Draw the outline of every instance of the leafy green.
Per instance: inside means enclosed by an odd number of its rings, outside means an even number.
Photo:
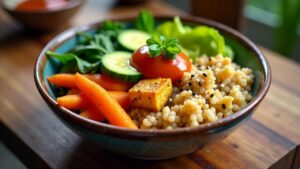
[[[93,37],[85,32],[78,32],[77,31],[76,36],[78,43],[85,45],[83,44],[88,44],[93,38]]]
[[[72,54],[74,53],[69,53],[61,54],[54,52],[48,50],[47,52],[46,50],[46,56],[49,57],[53,57],[55,58],[63,64],[65,64],[70,61],[74,59],[76,55]]]
[[[156,31],[162,35],[168,38],[169,38],[173,37],[178,38],[188,32],[191,31],[191,28],[187,26],[183,26],[183,24],[181,22],[179,17],[177,16],[175,16],[173,21],[168,21],[161,24],[156,28]]]
[[[63,64],[63,66],[61,70],[63,72],[74,72],[78,71],[81,73],[93,73],[97,71],[99,69],[100,61],[93,63],[88,62],[82,59],[76,55],[72,53],[60,54],[55,52],[49,51],[47,51],[46,54],[48,57],[52,57],[55,58]]]
[[[103,34],[99,34],[95,35],[95,44],[93,45],[102,46],[106,51],[106,53],[114,51],[114,47],[111,38],[110,40],[110,36],[107,36]]]
[[[198,26],[196,27],[190,31],[184,34],[184,36],[180,36],[180,42],[183,47],[189,50],[197,49],[200,52],[195,56],[191,56],[193,59],[198,56],[205,54],[209,56],[214,56],[220,53],[223,53],[225,45],[225,43],[224,38],[220,35],[218,31],[212,28],[205,26]]]
[[[180,44],[185,52],[190,56],[193,60],[198,57],[205,54],[209,56],[214,56],[221,53],[225,56],[232,58],[234,54],[231,48],[225,46],[225,41],[222,35],[215,29],[210,27],[204,26],[199,26],[192,28],[188,26],[184,26],[181,22],[179,17],[175,17],[173,22],[169,21],[163,23],[156,28],[157,32],[167,37],[174,37],[178,39]]]
[[[153,33],[154,31],[154,18],[152,14],[148,11],[144,10],[141,10],[137,18],[136,19],[135,23],[135,27],[140,30],[150,33]]]
[[[168,59],[175,59],[177,54],[180,52],[181,52],[181,48],[179,44],[178,45],[178,40],[174,38],[166,39],[165,37],[158,34],[154,34],[153,37],[147,40],[147,44],[149,48],[150,57],[156,57],[162,54]]]
[[[78,68],[81,74],[82,73],[95,73],[99,68],[99,66],[101,62],[99,61],[95,63],[90,63],[84,60],[79,58],[80,57],[75,57],[75,59],[77,63]]]
[[[123,23],[115,21],[107,20],[105,20],[102,24],[102,26],[100,28],[102,32],[103,30],[106,31],[110,30],[111,31],[118,31],[123,30],[125,29],[125,25]]]
[[[124,23],[119,22],[117,21],[105,20],[100,27],[99,32],[100,33],[108,37],[113,40],[116,40],[117,37],[120,32],[121,31],[125,29],[125,27]]]
[[[90,73],[94,73],[100,70],[101,62],[102,58],[105,54],[110,53],[116,50],[118,46],[116,39],[120,31],[124,30],[125,27],[123,23],[113,21],[109,20],[105,20],[100,27],[98,32],[94,35],[84,32],[80,32],[76,33],[77,42],[76,46],[66,53],[62,54],[51,51],[47,51],[46,54],[49,57],[56,58],[62,65],[61,72],[71,72]]]
[[[232,59],[234,58],[234,54],[233,49],[229,46],[225,45],[225,47],[223,53],[222,52],[223,56],[224,56],[228,57]]]

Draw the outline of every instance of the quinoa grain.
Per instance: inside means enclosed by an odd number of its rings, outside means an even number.
[[[149,129],[173,129],[181,127],[195,127],[205,123],[209,123],[228,116],[238,111],[248,103],[252,98],[251,91],[251,87],[254,81],[254,76],[252,70],[248,68],[243,68],[232,62],[230,58],[223,57],[221,54],[214,57],[209,57],[205,56],[197,58],[192,68],[192,72],[185,72],[181,80],[178,80],[178,86],[173,88],[173,93],[167,104],[163,107],[161,111],[153,112],[143,109],[132,109],[129,114],[134,121],[140,128]]]

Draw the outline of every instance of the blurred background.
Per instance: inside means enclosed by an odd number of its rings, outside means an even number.
[[[260,45],[281,54],[284,57],[300,62],[300,0],[188,0],[162,0],[167,3],[176,7],[188,13],[216,20],[242,32],[248,36],[251,40]],[[25,169],[25,166],[19,162],[9,150],[2,144],[0,138],[0,169]],[[100,6],[92,6],[101,13],[101,9],[107,8],[107,6],[113,7],[115,5],[128,5],[129,1],[131,6],[140,0],[124,0],[121,3],[115,0],[102,0],[104,5]],[[87,9],[83,7],[77,15],[76,20],[80,20],[84,16],[81,16]],[[96,0],[89,0],[85,3],[89,3],[93,4]],[[6,13],[1,17],[11,19]],[[4,29],[3,28],[0,24],[0,29]],[[12,2],[16,0],[8,0]],[[8,32],[12,30],[7,30]]]
[[[224,4],[217,7],[210,7],[210,4],[218,4],[222,3],[222,0],[194,0],[194,4],[200,3],[198,5],[205,4],[204,8],[211,12],[204,13],[213,19],[216,12],[214,9],[223,10],[221,9],[233,5],[229,3],[236,3],[234,10],[241,10],[242,19],[236,24],[241,24],[239,30],[245,34],[253,41],[258,44],[277,52],[286,57],[300,62],[300,0],[247,0],[243,2],[238,0],[230,0],[225,2]],[[191,5],[191,1],[181,0],[164,0],[167,2],[179,8],[189,12],[197,14],[197,10],[204,10]],[[231,17],[223,13],[222,18],[218,18],[220,22],[227,20],[223,18]],[[235,12],[236,15],[239,12]]]

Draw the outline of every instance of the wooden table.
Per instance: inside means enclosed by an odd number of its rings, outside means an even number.
[[[300,126],[300,66],[295,63],[281,57],[277,54],[262,48],[271,65],[273,76],[270,91],[255,113],[252,119],[246,122],[237,130],[224,140],[208,146],[201,150],[192,154],[174,159],[161,161],[148,161],[132,159],[107,152],[90,142],[80,137],[64,125],[48,108],[38,93],[33,80],[33,65],[38,54],[48,40],[55,35],[43,35],[29,34],[8,20],[7,16],[0,12],[0,139],[31,169],[42,169],[52,168],[57,169],[68,168],[72,169],[121,168],[189,168],[228,169],[253,168],[296,169],[300,167]],[[105,0],[90,0],[88,5],[79,13],[72,24],[76,25],[123,13],[136,13],[141,8],[145,8],[157,13],[178,13],[182,12],[157,0],[141,6],[113,7],[115,1]]]

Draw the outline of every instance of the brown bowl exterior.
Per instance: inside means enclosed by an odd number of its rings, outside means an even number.
[[[223,34],[230,37],[242,45],[248,50],[255,55],[255,59],[261,67],[261,72],[262,76],[260,80],[259,91],[252,101],[244,108],[232,115],[214,122],[191,128],[183,128],[172,130],[147,130],[143,129],[137,130],[122,128],[103,123],[96,122],[83,118],[69,110],[58,106],[54,98],[51,97],[44,83],[44,79],[43,74],[47,58],[44,53],[48,50],[54,50],[64,42],[75,35],[76,32],[85,31],[99,27],[100,22],[70,29],[59,35],[48,44],[43,50],[37,60],[34,73],[35,80],[38,90],[48,105],[64,123],[79,134],[95,141],[103,148],[117,153],[136,158],[147,159],[167,159],[190,153],[195,151],[207,144],[224,138],[234,129],[246,119],[250,118],[253,111],[263,99],[269,89],[271,77],[270,68],[265,58],[255,45],[244,36],[228,27],[218,23],[197,17],[185,16],[181,16],[183,23],[191,23],[210,26],[217,29]],[[133,20],[136,16],[124,16],[111,19],[128,22]],[[171,20],[174,16],[156,16],[156,20]]]
[[[5,11],[16,20],[21,23],[21,24],[27,28],[34,30],[43,31],[51,31],[59,28],[63,25],[67,23],[77,12],[83,4],[84,4],[85,0],[71,0],[75,2],[68,2],[71,4],[66,5],[66,7],[59,9],[55,10],[37,11],[19,11],[8,9],[3,5],[2,6]]]

